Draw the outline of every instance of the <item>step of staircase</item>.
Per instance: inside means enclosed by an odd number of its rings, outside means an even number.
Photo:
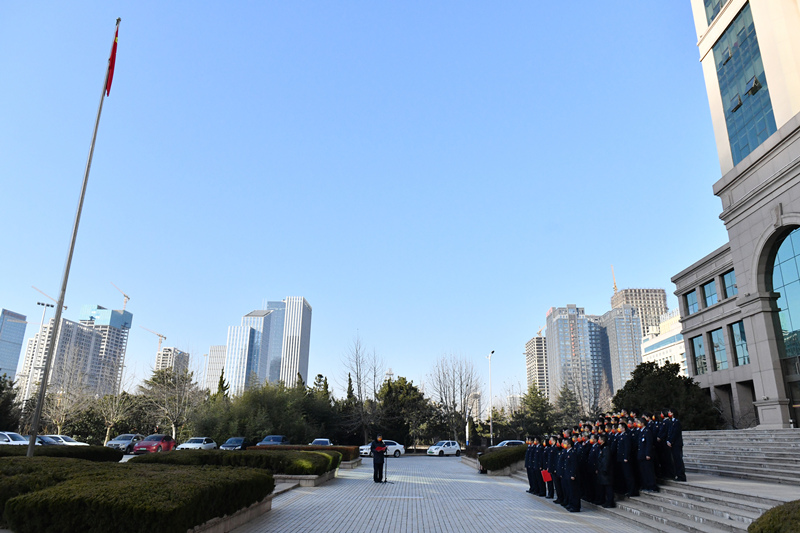
[[[711,464],[720,466],[733,467],[747,471],[761,472],[765,471],[774,472],[778,471],[788,476],[800,475],[800,464],[789,463],[778,459],[768,459],[754,455],[748,458],[743,457],[739,458],[725,455],[707,454],[698,455],[684,456],[684,463],[687,464],[691,463],[704,465]]]
[[[588,504],[588,506],[613,514],[620,519],[644,531],[703,533],[744,533],[750,524],[769,509],[785,501],[757,495],[764,488],[762,484],[744,481],[734,483],[736,492],[717,487],[708,486],[708,480],[713,478],[706,476],[695,484],[670,481],[662,485],[658,493],[642,493],[638,497],[623,499],[617,502],[617,508],[605,509]]]
[[[800,477],[792,477],[782,475],[778,472],[771,473],[767,471],[763,473],[758,473],[748,472],[741,469],[725,468],[707,464],[693,464],[686,461],[685,468],[687,473],[699,473],[736,478],[740,479],[780,484],[785,485],[800,485]]]

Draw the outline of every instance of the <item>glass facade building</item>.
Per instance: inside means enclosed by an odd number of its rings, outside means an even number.
[[[713,50],[729,139],[734,165],[736,165],[777,130],[760,50],[749,2],[744,7],[714,46]]]
[[[613,309],[602,316],[600,323],[604,329],[604,333],[608,348],[610,371],[608,375],[612,393],[615,394],[630,378],[632,371],[642,362],[641,347],[641,327],[639,315],[637,309],[625,304],[622,308]]]
[[[0,376],[7,375],[12,382],[16,379],[16,370],[18,365],[26,328],[26,316],[4,309],[0,310]]]

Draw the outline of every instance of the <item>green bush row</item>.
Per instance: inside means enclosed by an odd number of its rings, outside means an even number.
[[[509,466],[516,462],[524,460],[527,447],[523,445],[517,446],[505,447],[500,449],[492,450],[479,457],[479,461],[483,468],[487,470],[499,470]]]
[[[342,461],[351,461],[359,458],[359,446],[322,446],[300,445],[281,445],[279,446],[256,446],[248,448],[254,450],[276,449],[283,450],[314,451],[326,452],[329,451],[336,451],[342,454]]]
[[[341,459],[341,453],[334,451],[319,452],[267,449],[269,450],[239,451],[209,450],[184,450],[166,453],[141,455],[130,459],[128,463],[140,464],[207,465],[246,467],[269,470],[274,474],[301,475],[320,475],[337,468]]]
[[[800,530],[800,500],[787,503],[776,507],[769,510],[748,526],[748,533],[794,533]]]
[[[119,450],[103,446],[35,446],[34,456],[49,457],[72,458],[98,462],[119,462],[123,457],[123,452]],[[13,457],[26,456],[28,446],[22,446],[0,445],[0,457]]]
[[[36,533],[46,531],[80,531],[89,533],[113,531],[117,533],[152,531],[182,533],[215,517],[229,515],[264,498],[274,490],[274,482],[271,475],[258,469],[211,466],[190,467],[167,465],[117,464],[95,464],[87,469],[75,469],[73,464],[63,470],[71,470],[70,476],[55,483],[40,472],[43,482],[39,487],[6,500],[3,514],[6,524],[17,533]],[[28,461],[43,461],[51,458],[36,458]],[[43,464],[43,470],[52,465]]]

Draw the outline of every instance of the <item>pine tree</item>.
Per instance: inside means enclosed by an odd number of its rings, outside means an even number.
[[[222,369],[218,383],[218,389],[214,397],[217,398],[228,398],[228,392],[230,388],[229,384],[225,381],[224,376],[224,369]]]

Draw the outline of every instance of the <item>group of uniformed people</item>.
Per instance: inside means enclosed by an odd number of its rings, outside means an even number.
[[[572,512],[580,512],[582,499],[607,508],[615,507],[614,492],[630,497],[638,496],[640,491],[658,492],[657,479],[686,480],[683,458],[682,426],[672,409],[665,409],[657,414],[623,410],[617,413],[601,415],[595,422],[581,421],[576,427],[563,429],[560,435],[538,436],[528,440],[525,462],[530,487],[527,492],[550,499]]]

